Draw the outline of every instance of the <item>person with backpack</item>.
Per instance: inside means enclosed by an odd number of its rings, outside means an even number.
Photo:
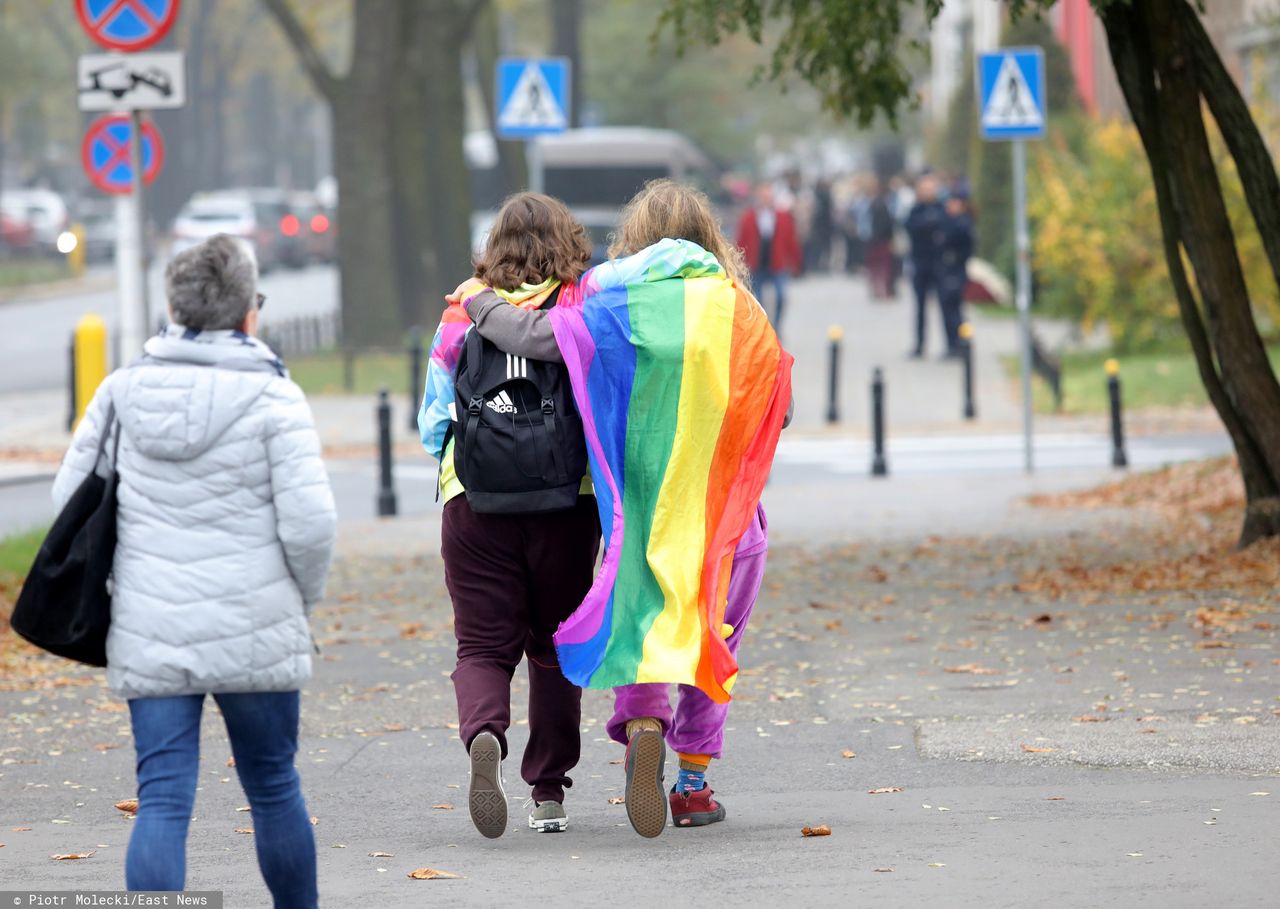
[[[475,331],[460,304],[450,303],[433,340],[419,422],[424,447],[439,463],[440,496],[444,499],[441,552],[455,619],[457,662],[452,676],[458,707],[460,737],[470,756],[469,810],[474,826],[487,838],[502,836],[509,813],[500,766],[507,756],[511,679],[522,657],[527,657],[529,680],[529,738],[522,761],[522,777],[533,789],[529,827],[542,832],[563,831],[569,823],[562,801],[580,755],[581,690],[562,675],[551,636],[590,589],[601,533],[587,466],[585,439],[563,365],[505,353]],[[475,268],[475,281],[500,290],[506,306],[542,311],[555,305],[563,284],[575,281],[586,269],[593,251],[586,232],[561,202],[545,195],[525,192],[509,197],[498,214]]]
[[[307,617],[322,598],[336,531],[335,506],[309,407],[277,356],[254,336],[264,297],[256,291],[257,265],[242,241],[220,234],[175,257],[164,274],[171,323],[146,343],[140,360],[109,375],[95,393],[53,484],[53,497],[60,511],[90,474],[116,474],[117,531],[106,655],[108,685],[128,702],[136,751],[138,808],[124,862],[129,890],[181,891],[186,881],[186,840],[198,783],[201,715],[206,695],[213,695],[226,725],[237,773],[250,803],[259,865],[277,909],[311,909],[317,905],[316,849],[296,765],[301,685],[310,677],[312,646]]]
[[[723,820],[727,812],[705,780],[711,759],[721,758],[729,704],[715,700],[693,685],[679,684],[675,710],[670,703],[670,684],[648,682],[615,687],[615,713],[606,726],[611,739],[627,746],[625,802],[633,828],[644,837],[655,837],[665,829],[668,805],[674,827],[706,826]],[[627,205],[611,253],[615,261],[599,267],[627,271],[632,258],[661,242],[686,241],[698,252],[706,251],[738,288],[748,289],[748,274],[740,253],[721,231],[708,198],[697,190],[666,179],[649,182]],[[462,300],[479,333],[513,354],[558,361],[563,358],[550,324],[549,313],[513,307],[496,294],[463,285],[449,299]],[[767,520],[762,506],[756,503],[753,518],[734,550],[723,619],[724,644],[735,660],[762,584],[768,550]],[[678,776],[669,792],[664,789],[665,740],[678,755]],[[789,424],[793,406],[789,401],[782,426]],[[627,360],[627,351],[617,351],[616,359]]]

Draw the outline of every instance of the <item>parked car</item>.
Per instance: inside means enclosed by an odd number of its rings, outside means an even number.
[[[314,194],[307,193],[294,193],[289,198],[292,211],[298,219],[307,257],[312,262],[331,263],[336,260],[336,219],[333,213],[325,209]]]
[[[0,257],[31,254],[35,246],[32,228],[25,220],[21,220],[0,207]]]
[[[5,190],[0,196],[0,211],[10,224],[9,232],[26,230],[30,237],[30,243],[27,249],[43,255],[56,255],[58,238],[69,226],[67,205],[59,194],[49,189],[36,188]]]
[[[174,222],[172,252],[176,254],[197,245],[208,237],[221,233],[243,238],[254,249],[260,271],[265,272],[282,265],[300,267],[306,263],[306,247],[302,237],[300,220],[292,211],[283,192],[276,190],[225,190],[196,194],[180,211]]]
[[[101,200],[93,200],[81,203],[78,208],[76,220],[83,228],[83,239],[85,259],[87,263],[109,262],[114,259],[117,235],[114,209],[111,203]]]

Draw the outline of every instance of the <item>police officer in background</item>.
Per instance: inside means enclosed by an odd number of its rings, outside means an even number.
[[[915,346],[910,356],[918,359],[924,356],[928,297],[932,293],[939,293],[941,255],[946,234],[947,213],[938,196],[938,181],[932,173],[925,171],[918,179],[916,185],[916,200],[907,216],[904,226],[910,242],[909,256],[912,272],[912,283],[916,299],[915,322]]]
[[[945,204],[946,217],[944,221],[938,271],[938,292],[947,341],[946,358],[957,358],[961,356],[960,327],[964,320],[963,314],[964,292],[967,285],[967,262],[972,255],[974,244],[974,224],[968,182],[960,180],[953,186]]]

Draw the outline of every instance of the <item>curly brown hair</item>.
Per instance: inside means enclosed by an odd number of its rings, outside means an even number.
[[[744,263],[741,251],[724,235],[709,198],[698,189],[664,178],[649,181],[624,207],[619,228],[608,251],[611,257],[632,255],[665,238],[688,240],[701,246],[715,257],[733,282],[746,289],[750,288],[749,273]]]
[[[588,267],[593,248],[585,229],[560,200],[540,193],[519,192],[506,199],[492,226],[484,249],[475,262],[475,277],[490,287],[505,290],[515,290],[525,283],[536,284],[551,278],[567,283],[576,281]]]

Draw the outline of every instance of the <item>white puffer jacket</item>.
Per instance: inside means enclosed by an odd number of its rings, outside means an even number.
[[[172,326],[146,344],[146,356],[137,364],[109,375],[91,403],[54,482],[53,497],[59,510],[92,469],[111,408],[123,432],[119,442],[118,542],[113,569],[112,620],[107,644],[109,685],[123,698],[223,692],[294,691],[310,676],[312,644],[306,617],[322,596],[336,531],[335,507],[311,414],[302,393],[266,346],[236,332],[191,332]],[[113,458],[114,435],[110,435],[99,470],[105,473]]]

